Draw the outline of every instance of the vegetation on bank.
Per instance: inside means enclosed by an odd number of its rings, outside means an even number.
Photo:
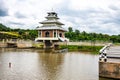
[[[44,48],[44,44],[42,43],[35,43],[31,45],[35,48],[38,48],[43,49]]]
[[[69,26],[68,30],[69,31],[65,33],[65,37],[69,38],[71,42],[72,41],[79,41],[77,42],[82,41],[86,41],[84,40],[93,42],[98,41],[107,41],[115,43],[120,43],[120,34],[116,35],[111,35],[99,33],[88,33],[84,31],[82,31],[82,32],[76,29],[74,32],[71,26],[70,28]],[[10,35],[2,33],[0,33],[4,35],[5,36],[2,36],[1,35],[0,39],[15,38],[26,39],[24,40],[28,39],[33,40],[37,37],[38,33],[37,30],[23,29],[18,29],[20,28],[16,29],[12,29],[8,27],[4,26],[6,25],[0,24],[0,32],[11,32],[9,33],[13,32],[11,33],[16,33],[21,36],[15,36],[17,37]],[[7,35],[6,37],[5,35]]]
[[[76,29],[74,32],[71,26],[70,28],[69,26],[68,30],[69,31],[65,33],[65,36],[71,40],[69,41],[82,41],[87,40],[92,42],[99,41],[105,41],[109,42],[107,41],[115,43],[120,43],[120,34],[116,35],[111,35],[99,33],[90,33],[84,32],[86,31],[80,32],[80,31]]]
[[[21,37],[18,33],[14,32],[0,32],[0,39],[6,39],[17,38],[21,38]]]
[[[99,53],[99,50],[104,46],[88,46],[80,45],[82,46],[76,45],[60,45],[59,48],[62,49],[68,48],[69,51],[88,51],[94,53]]]
[[[0,39],[23,39],[28,40],[26,39],[34,40],[37,36],[38,32],[36,30],[24,29],[18,29],[20,28],[16,29],[12,29],[8,27],[4,26],[6,25],[0,24],[0,35],[1,35]]]
[[[76,29],[74,32],[71,26],[70,28],[69,26],[68,30],[69,31],[65,33],[65,37],[69,38],[71,42],[72,40],[73,42],[86,41],[91,41],[91,43],[95,43],[97,41],[112,42],[117,45],[120,45],[120,34],[116,35],[111,35],[99,33],[88,33],[84,31],[82,31],[82,32]],[[19,29],[12,29],[0,23],[0,40],[5,39],[23,39],[28,40],[26,39],[35,40],[35,38],[36,38],[38,34],[37,30],[23,29],[17,28]],[[95,45],[90,46],[86,46],[80,45],[82,46],[74,45],[60,45],[59,48],[62,49],[67,48],[71,51],[89,51],[93,53],[98,53],[99,51],[103,46],[93,46]],[[33,44],[33,47],[39,48],[43,48],[43,44]]]

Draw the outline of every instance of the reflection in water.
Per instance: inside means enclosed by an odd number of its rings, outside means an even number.
[[[25,49],[6,48],[5,48],[0,48],[0,80],[110,80],[108,79],[99,78],[98,75],[98,55],[93,55],[81,52],[77,52],[59,53],[55,53],[49,52],[51,51],[46,52],[43,50]],[[11,67],[10,69],[9,64],[11,61]]]
[[[40,54],[39,57],[39,58],[41,62],[43,67],[44,67],[45,72],[44,75],[45,73],[45,78],[49,79],[50,80],[56,80],[56,76],[58,72],[57,72],[60,67],[60,65],[62,65],[64,57],[64,54],[57,54],[49,52],[43,53],[37,52]]]

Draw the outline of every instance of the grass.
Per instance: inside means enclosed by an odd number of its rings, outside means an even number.
[[[115,44],[113,45],[120,46],[120,43],[113,43]]]
[[[69,51],[88,51],[93,53],[94,54],[98,54],[100,49],[104,46],[84,46],[72,45],[60,45],[59,48],[61,49],[68,48]]]
[[[43,48],[44,45],[41,43],[35,43],[31,45],[34,47],[37,48]]]
[[[16,32],[0,32],[0,34],[5,35],[6,35],[7,38],[9,36],[14,37],[22,37]]]

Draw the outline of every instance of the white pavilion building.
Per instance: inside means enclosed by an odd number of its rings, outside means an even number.
[[[65,34],[66,30],[62,27],[64,24],[58,21],[59,19],[56,12],[48,12],[48,14],[46,18],[45,16],[46,20],[39,23],[43,24],[42,25],[42,26],[37,28],[38,32],[38,37],[34,40],[36,41],[43,42],[45,47],[46,48],[50,48],[54,47],[54,43],[56,42],[60,42],[69,41],[69,39],[65,38],[64,32]]]

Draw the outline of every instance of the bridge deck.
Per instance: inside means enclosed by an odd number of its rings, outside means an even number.
[[[107,50],[107,56],[110,57],[116,57],[120,58],[120,46],[112,46],[108,49]]]
[[[120,64],[120,46],[111,46],[110,48],[106,50],[107,54],[108,61],[111,62],[119,62]]]

